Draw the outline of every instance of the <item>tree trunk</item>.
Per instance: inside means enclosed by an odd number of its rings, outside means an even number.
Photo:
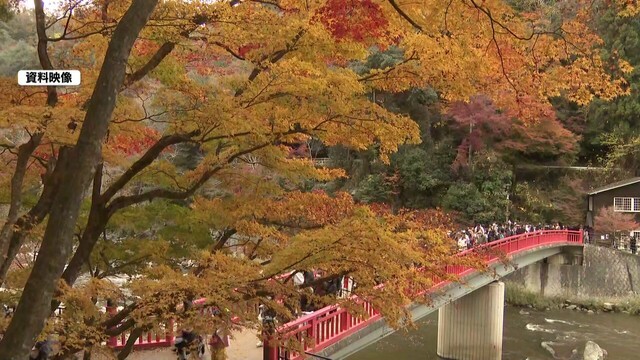
[[[118,353],[117,358],[119,360],[123,360],[127,358],[127,357],[131,352],[135,343],[142,334],[143,332],[143,328],[139,327],[132,330],[128,339],[123,349]]]
[[[24,215],[19,219],[16,217],[12,219],[11,211],[14,207],[14,203],[15,199],[20,199],[20,193],[16,196],[16,187],[20,190],[28,159],[40,143],[44,133],[36,133],[31,138],[29,142],[19,148],[17,163],[12,182],[12,200],[9,215],[5,227],[0,235],[0,254],[3,258],[0,267],[0,285],[3,285],[9,268],[20,248],[28,230],[41,221],[48,212],[49,208],[39,217],[40,220],[36,222],[38,216],[31,216],[32,213],[38,213],[43,209],[41,205],[38,211],[34,210],[38,205],[29,211],[29,215]],[[53,70],[53,65],[51,61],[47,50],[48,42],[48,38],[46,32],[46,16],[44,12],[44,2],[41,0],[34,0],[34,9],[36,21],[36,31],[38,39],[37,48],[37,52],[40,64],[43,70]],[[58,100],[56,87],[50,85],[47,89],[47,105],[52,107],[56,106]],[[45,186],[45,190],[41,196],[37,204],[41,204],[43,200],[48,200],[45,196],[45,192],[47,188],[46,180],[42,179]],[[53,169],[54,163],[50,161],[48,165],[47,174],[49,176],[49,170]],[[26,228],[22,228],[22,224],[26,224]],[[18,205],[21,201],[17,201]]]
[[[6,220],[0,232],[0,256],[2,256],[2,261],[6,263],[7,257],[7,252],[13,228],[19,218],[19,214],[22,203],[22,187],[28,164],[31,155],[38,145],[39,145],[43,135],[42,133],[37,133],[31,137],[27,143],[23,144],[18,147],[18,153],[15,170],[11,182],[11,195],[9,212]]]
[[[62,276],[63,280],[72,287],[80,274],[84,264],[86,263],[90,256],[94,246],[105,229],[109,218],[106,213],[105,205],[101,200],[101,188],[103,167],[101,163],[97,168],[93,183],[92,202],[90,211],[86,226],[83,233],[78,246]]]
[[[92,193],[92,203],[90,212],[86,226],[77,248],[62,276],[68,285],[72,286],[79,276],[84,265],[87,261],[114,211],[108,211],[106,204],[120,190],[141,171],[157,159],[164,149],[171,145],[186,142],[190,140],[199,133],[199,130],[185,134],[176,134],[163,137],[158,141],[117,180],[102,194],[101,192],[102,166],[98,167],[94,181],[94,185]]]
[[[0,353],[5,360],[22,360],[26,359],[35,340],[42,330],[50,313],[50,305],[59,280],[72,249],[74,229],[76,224],[84,191],[93,177],[93,173],[101,157],[101,149],[115,105],[116,97],[125,77],[126,62],[135,41],[157,4],[158,0],[134,0],[132,4],[116,27],[106,53],[103,65],[96,83],[76,146],[70,151],[74,161],[65,162],[63,172],[63,181],[52,206],[50,216],[36,262],[27,282],[15,313],[0,344]]]
[[[92,348],[86,348],[84,351],[83,356],[83,360],[91,360],[92,354]]]
[[[44,181],[44,188],[37,203],[25,214],[20,217],[16,222],[9,239],[8,246],[4,259],[0,264],[0,285],[3,285],[10,267],[21,247],[29,231],[42,222],[45,217],[49,212],[58,189],[59,188],[62,175],[60,169],[57,165],[62,164],[68,156],[64,151],[60,151],[57,161],[51,160],[48,165],[47,174]]]

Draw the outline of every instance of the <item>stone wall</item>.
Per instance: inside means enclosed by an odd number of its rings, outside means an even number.
[[[640,293],[640,256],[627,253],[607,248],[590,245],[584,245],[583,265],[567,265],[551,259],[530,265],[518,270],[504,278],[504,282],[517,284],[523,286],[528,290],[536,292],[546,296],[556,296],[594,298],[619,298]]]

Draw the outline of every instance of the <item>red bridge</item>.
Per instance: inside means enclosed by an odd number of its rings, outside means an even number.
[[[471,254],[483,257],[490,271],[479,271],[474,268],[463,266],[446,266],[446,273],[459,276],[461,283],[453,283],[433,277],[433,287],[420,295],[432,297],[429,305],[411,305],[410,310],[415,321],[448,304],[464,297],[468,294],[489,284],[521,267],[549,258],[555,257],[570,263],[580,263],[583,240],[582,231],[560,230],[544,230],[513,236],[479,246],[460,253],[459,256],[467,256]],[[281,346],[271,347],[265,341],[264,360],[300,360],[315,355],[315,358],[330,357],[334,359],[344,358],[394,332],[385,323],[378,310],[365,300],[360,303],[368,316],[364,318],[352,316],[347,310],[336,305],[329,306],[280,326],[277,330]],[[166,330],[147,334],[139,338],[134,349],[170,346],[173,342],[175,329],[172,323]],[[108,345],[121,348],[126,342],[128,333],[112,338]],[[291,342],[301,344],[305,352],[296,351],[283,345]],[[500,324],[499,334],[501,350],[502,328],[502,314],[499,314]],[[505,255],[509,258],[509,265],[499,260]],[[439,337],[437,353],[441,353]]]
[[[329,306],[281,326],[278,330],[284,339],[291,338],[302,343],[306,354],[296,352],[285,347],[265,347],[264,360],[300,360],[312,354],[328,356],[335,359],[343,358],[365,347],[391,333],[387,327],[383,336],[376,334],[367,338],[359,337],[357,342],[348,342],[349,338],[382,321],[380,313],[367,302],[361,303],[368,318],[356,318],[344,309],[337,306]],[[472,254],[482,254],[490,268],[497,270],[501,267],[506,271],[497,271],[498,275],[503,276],[522,266],[562,253],[565,247],[583,246],[582,231],[556,230],[544,230],[513,236],[489,243],[460,253],[460,257]],[[445,303],[455,300],[495,280],[486,273],[481,273],[473,268],[462,266],[447,266],[446,273],[458,275],[464,281],[466,286],[462,286],[433,278],[434,286],[426,293],[433,298],[431,305],[416,306],[412,311],[416,320],[437,309]],[[506,254],[512,262],[512,266],[504,266],[499,260],[501,254]],[[488,247],[494,251],[486,251]]]

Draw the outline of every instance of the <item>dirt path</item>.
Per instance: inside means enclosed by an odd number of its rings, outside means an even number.
[[[241,332],[237,332],[233,333],[230,345],[227,349],[227,360],[262,360],[262,353],[263,349],[255,346],[258,340],[255,330],[244,330]],[[142,351],[135,351],[126,358],[129,360],[176,360],[177,358],[170,348],[161,349]],[[205,359],[210,359],[209,349],[207,348]]]

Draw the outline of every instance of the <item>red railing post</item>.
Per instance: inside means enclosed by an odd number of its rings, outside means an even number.
[[[313,341],[313,347],[317,346],[319,342],[318,339],[316,325],[317,327],[316,319],[318,318],[314,317],[309,320],[310,324],[310,328],[308,330],[308,337],[312,339]]]
[[[351,316],[349,312],[347,311],[346,311],[342,313],[340,329],[340,333],[341,332],[347,331],[350,327],[351,323]]]
[[[279,360],[279,351],[278,346],[274,345],[273,341],[273,337],[265,333],[263,333],[263,360]]]
[[[174,341],[174,320],[172,319],[169,321],[168,328],[166,331],[165,339],[168,344],[172,344]]]

